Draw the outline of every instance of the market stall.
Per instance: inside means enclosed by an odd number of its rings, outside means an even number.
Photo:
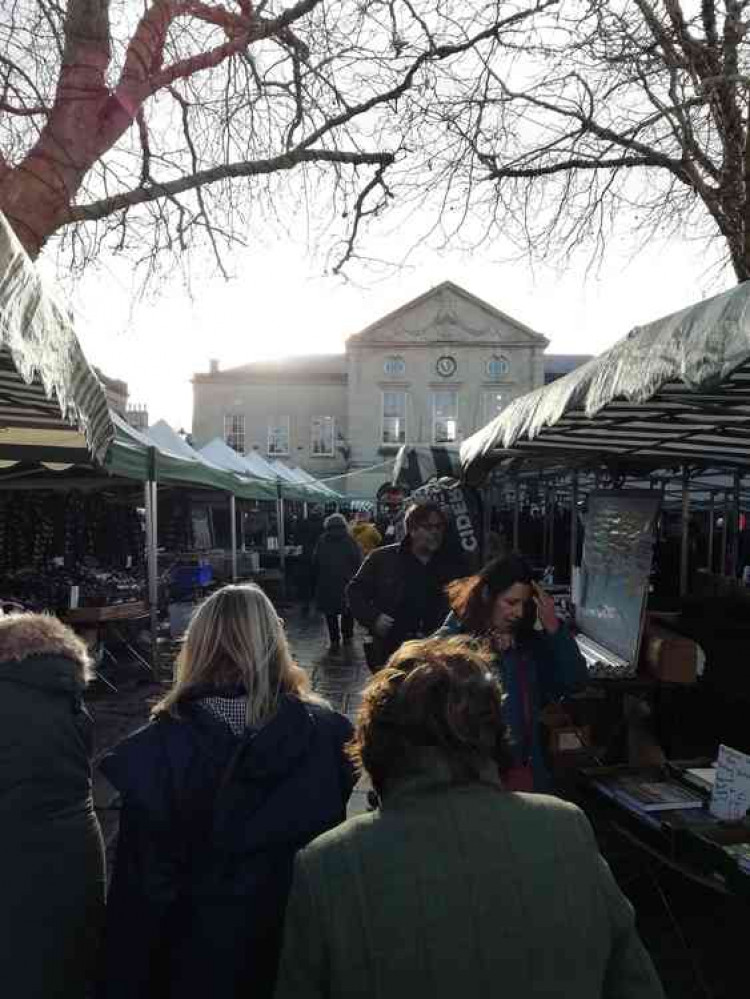
[[[615,828],[647,854],[711,889],[750,897],[747,890],[750,846],[749,801],[729,819],[718,810],[715,799],[719,787],[737,797],[744,773],[750,772],[750,684],[748,674],[750,592],[743,585],[750,430],[750,282],[635,331],[604,354],[556,382],[512,402],[500,416],[465,442],[460,451],[464,474],[470,482],[483,482],[490,474],[511,510],[513,541],[519,540],[519,496],[552,496],[567,508],[570,558],[574,587],[575,620],[587,639],[596,620],[605,654],[618,645],[618,628],[630,619],[634,645],[609,663],[615,667],[606,677],[600,670],[609,655],[590,655],[592,682],[584,697],[565,707],[567,728],[575,734],[570,773],[585,761],[583,803],[593,816],[607,815],[605,834]],[[674,599],[668,613],[655,613],[657,592],[648,548],[666,535],[674,553],[661,581]],[[730,746],[742,762],[731,777],[722,772],[720,746]],[[691,786],[692,771],[701,772],[713,790]],[[632,504],[647,506],[638,531]],[[609,510],[597,526],[597,503]],[[679,800],[680,794],[694,796],[687,805]]]

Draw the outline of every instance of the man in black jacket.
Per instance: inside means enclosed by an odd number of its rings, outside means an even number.
[[[381,668],[392,653],[406,640],[429,635],[442,625],[449,610],[445,590],[446,583],[465,574],[467,568],[449,554],[444,546],[446,523],[445,516],[436,504],[413,504],[406,512],[405,521],[406,536],[402,542],[377,549],[369,555],[348,587],[349,602],[354,618],[371,632],[372,643],[367,650],[368,665],[373,672]]]

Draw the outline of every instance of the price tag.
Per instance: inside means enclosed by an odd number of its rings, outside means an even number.
[[[710,810],[713,817],[726,821],[742,821],[750,808],[750,756],[721,744],[719,749],[714,786],[711,797]]]

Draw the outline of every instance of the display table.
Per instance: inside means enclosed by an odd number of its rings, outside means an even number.
[[[63,621],[93,637],[94,643],[101,648],[102,658],[107,658],[115,664],[117,659],[108,647],[108,641],[113,639],[125,648],[139,667],[151,675],[153,671],[151,665],[135,647],[121,628],[125,624],[148,619],[150,614],[149,606],[146,601],[133,601],[125,603],[69,609],[59,615]],[[116,692],[116,686],[103,674],[101,669],[96,669],[95,676]]]
[[[593,812],[615,832],[656,860],[687,878],[715,891],[740,898],[750,905],[750,872],[745,871],[723,847],[730,844],[750,842],[750,822],[729,825],[714,818],[708,810],[708,794],[703,794],[703,807],[645,811],[616,797],[607,786],[607,778],[630,777],[656,780],[664,775],[681,784],[681,774],[690,764],[668,764],[665,768],[651,769],[624,767],[589,768],[580,771],[583,808],[592,807]]]
[[[60,614],[61,619],[70,624],[94,624],[118,621],[134,620],[149,616],[149,608],[146,601],[131,601],[131,602],[101,606],[81,607],[68,610]]]

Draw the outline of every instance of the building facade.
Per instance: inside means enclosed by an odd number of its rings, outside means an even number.
[[[495,417],[509,401],[545,383],[545,337],[450,282],[443,283],[347,339],[345,353],[254,363],[223,371],[213,361],[209,372],[194,375],[193,442],[198,447],[219,436],[241,453],[256,451],[300,467],[350,495],[374,497],[388,476],[388,465],[402,443],[457,444]]]

